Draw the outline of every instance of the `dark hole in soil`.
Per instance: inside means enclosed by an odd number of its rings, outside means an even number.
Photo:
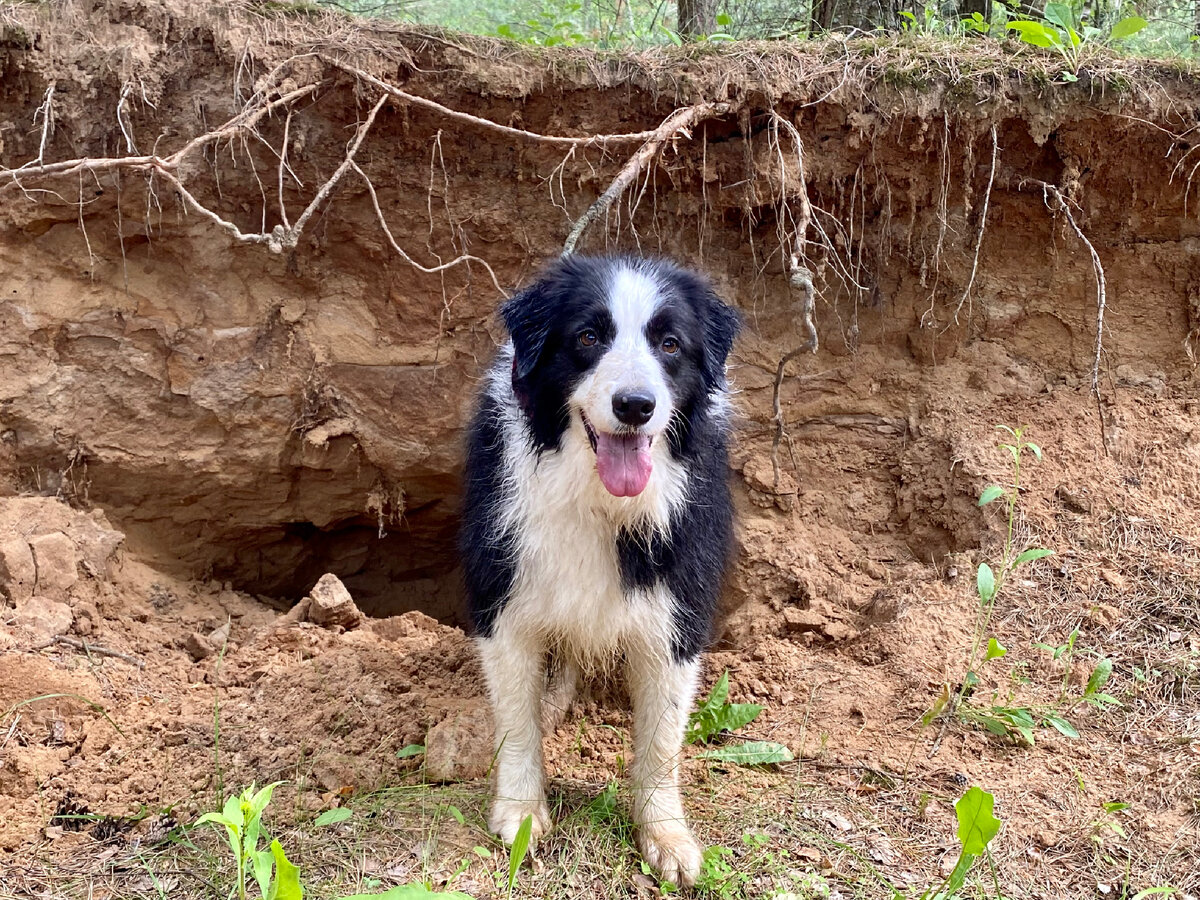
[[[322,528],[307,522],[291,523],[257,532],[238,547],[230,549],[222,561],[214,565],[213,577],[230,581],[237,590],[284,599],[292,603],[304,596],[324,573],[331,572],[341,579],[365,614],[382,618],[417,609],[447,624],[463,625],[463,590],[456,555],[456,517],[434,510],[409,516],[396,523],[384,523],[381,537],[379,521],[364,515]]]

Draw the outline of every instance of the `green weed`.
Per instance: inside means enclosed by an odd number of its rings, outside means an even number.
[[[737,704],[728,702],[729,674],[726,669],[722,674],[703,703],[690,715],[685,737],[686,743],[706,745],[719,736],[734,732],[755,720],[764,709],[761,705],[750,703]],[[699,754],[700,758],[743,765],[763,765],[788,761],[794,758],[791,752],[785,745],[769,741],[749,741],[741,744],[707,750]]]
[[[920,900],[947,900],[958,895],[965,883],[966,878],[978,857],[987,854],[994,880],[996,879],[996,870],[991,858],[989,845],[999,832],[1002,822],[994,816],[994,796],[974,785],[954,804],[958,826],[957,833],[961,846],[960,854],[953,869],[938,886],[927,888],[920,896]],[[1003,896],[997,880],[995,886],[997,897]]]
[[[530,848],[532,832],[532,816],[526,816],[519,827],[510,850],[510,854],[507,886],[508,896],[511,898],[521,865]]]
[[[264,900],[302,900],[297,868],[288,861],[278,840],[271,840],[268,850],[259,850],[258,845],[262,830],[262,816],[274,790],[282,782],[275,782],[255,791],[253,784],[239,795],[229,796],[221,812],[204,813],[196,822],[196,826],[212,823],[223,827],[236,864],[236,888],[239,900],[247,900],[247,874],[251,871]]]
[[[1002,701],[998,690],[993,692],[989,704],[975,703],[975,691],[982,679],[979,672],[989,661],[1006,657],[1009,650],[989,633],[997,599],[1011,576],[1022,566],[1051,555],[1054,551],[1038,547],[1018,548],[1014,541],[1014,528],[1020,495],[1023,457],[1028,454],[1041,461],[1043,453],[1038,445],[1026,439],[1024,429],[1001,425],[996,428],[1006,433],[1012,441],[999,444],[1012,458],[1012,480],[1008,485],[991,484],[983,491],[978,501],[980,508],[1002,499],[1006,507],[1006,534],[1001,557],[994,565],[984,562],[978,565],[975,582],[978,604],[972,642],[965,673],[955,691],[948,683],[921,721],[922,728],[939,719],[956,718],[965,723],[982,727],[992,734],[1017,738],[1032,746],[1037,728],[1051,728],[1068,738],[1078,738],[1078,731],[1066,716],[1083,703],[1100,708],[1120,703],[1102,690],[1112,674],[1112,661],[1103,658],[1098,661],[1082,694],[1073,698],[1070,694],[1071,668],[1077,652],[1078,629],[1073,630],[1066,643],[1057,647],[1044,644],[1034,645],[1049,652],[1066,667],[1059,698],[1051,704],[1020,704],[1010,695]]]
[[[1126,40],[1147,27],[1149,21],[1139,16],[1128,16],[1116,22],[1108,32],[1082,22],[1082,3],[1077,6],[1068,3],[1052,2],[1046,4],[1042,18],[1010,21],[1006,29],[1016,31],[1023,42],[1034,46],[1056,49],[1070,70],[1062,73],[1063,82],[1077,82],[1083,52],[1086,47],[1098,43],[1110,43]]]

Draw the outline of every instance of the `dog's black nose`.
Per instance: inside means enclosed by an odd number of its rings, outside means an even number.
[[[635,391],[615,393],[612,402],[614,414],[621,423],[633,426],[642,426],[650,420],[655,410],[655,399],[650,395]]]

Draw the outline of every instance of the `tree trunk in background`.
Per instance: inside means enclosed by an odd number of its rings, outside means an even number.
[[[810,33],[828,32],[833,26],[834,17],[839,0],[812,0],[810,29]]]
[[[716,29],[716,18],[717,0],[678,0],[678,33],[685,38],[714,33]]]
[[[978,13],[983,17],[985,21],[990,21],[991,17],[991,6],[992,0],[960,0],[958,8],[959,10],[959,18],[970,18],[974,13]]]

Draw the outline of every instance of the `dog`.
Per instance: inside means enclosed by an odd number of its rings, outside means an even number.
[[[633,710],[632,812],[640,851],[667,881],[692,886],[700,871],[703,851],[687,825],[678,786],[678,760],[700,672],[699,655],[710,637],[732,545],[733,515],[728,479],[729,390],[725,365],[741,320],[701,275],[667,261],[630,256],[570,256],[557,261],[501,308],[509,339],[487,374],[468,433],[461,546],[471,622],[495,719],[495,791],[488,825],[509,845],[528,816],[535,840],[550,829],[542,749],[544,705],[549,725],[569,703],[581,675],[623,659]],[[552,655],[559,668],[548,691],[547,661]]]

